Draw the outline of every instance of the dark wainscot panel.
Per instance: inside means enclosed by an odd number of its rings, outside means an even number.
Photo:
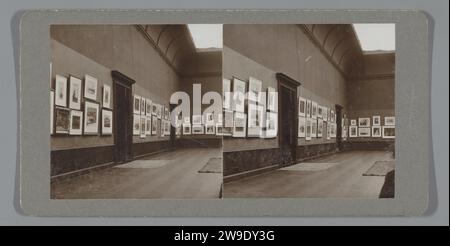
[[[223,152],[224,164],[224,176],[228,176],[250,171],[257,170],[262,168],[269,167],[275,165],[280,165],[282,159],[281,152],[279,148],[273,148],[269,149],[247,150],[243,151]]]
[[[297,146],[296,151],[297,162],[298,161],[300,161],[315,158],[326,155],[332,154],[337,152],[337,144],[335,143],[327,143],[323,144],[303,145]]]

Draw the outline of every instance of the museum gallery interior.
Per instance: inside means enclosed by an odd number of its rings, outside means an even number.
[[[224,103],[224,113],[234,115],[233,136],[224,136],[223,147],[224,169],[224,197],[345,197],[380,198],[393,196],[393,172],[395,145],[395,113],[394,109],[395,67],[395,47],[391,50],[365,50],[363,36],[359,36],[357,25],[223,25],[223,65],[224,91],[245,91],[249,93],[246,100],[232,100],[231,104]],[[388,39],[390,34],[395,46],[395,29],[391,33],[370,33],[370,39]],[[365,31],[371,30],[362,25]],[[277,91],[277,96],[270,95]],[[267,92],[262,97],[260,92]]]
[[[209,129],[201,122],[194,126],[188,117],[184,120],[185,132],[180,128],[171,127],[169,121],[171,106],[169,102],[173,92],[182,91],[190,95],[194,83],[201,84],[203,92],[212,91],[221,92],[222,77],[221,72],[222,54],[220,48],[199,49],[195,45],[187,25],[52,25],[50,29],[50,42],[52,54],[50,67],[51,75],[51,198],[216,198],[220,197],[222,182],[222,138],[213,132],[192,132],[191,125],[197,128]]]

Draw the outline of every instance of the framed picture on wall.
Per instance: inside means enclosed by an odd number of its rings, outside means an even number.
[[[165,120],[164,123],[164,134],[168,136],[170,136],[170,131],[171,125],[169,120]]]
[[[382,137],[385,138],[395,138],[395,126],[383,126],[382,129]]]
[[[55,94],[54,90],[51,90],[50,93],[50,134],[53,134],[54,132],[54,104]]]
[[[203,123],[202,116],[203,115],[193,115],[192,118],[192,123],[198,125]]]
[[[166,120],[170,120],[170,111],[168,107],[165,107],[164,112],[164,116]]]
[[[231,108],[231,81],[228,79],[223,78],[222,93],[223,101],[222,105],[224,109],[230,110]]]
[[[388,126],[394,126],[395,124],[395,117],[384,117],[385,124],[384,122],[384,124]]]
[[[224,113],[220,112],[216,115],[217,123],[222,124],[223,124],[223,114]]]
[[[60,107],[56,107],[55,110],[55,132],[58,134],[69,134],[70,122],[70,111],[69,109]]]
[[[318,138],[322,138],[323,130],[323,121],[322,119],[318,119],[317,122],[318,122],[317,131],[317,136]]]
[[[349,122],[351,122],[351,126],[356,126],[357,124],[357,123],[356,119],[353,119]]]
[[[329,140],[331,139],[331,126],[332,124],[329,120],[326,125],[326,139]]]
[[[312,120],[310,118],[306,118],[306,127],[305,140],[307,140],[307,141],[311,140],[312,124]]]
[[[145,132],[146,135],[151,135],[152,127],[151,129],[152,123],[151,125],[152,117],[150,116],[146,116]]]
[[[346,140],[347,138],[347,128],[345,127],[343,127],[341,132],[341,136],[342,140]]]
[[[263,121],[264,107],[260,105],[256,105],[256,103],[251,101],[248,105],[248,119],[247,136],[250,137],[263,137]]]
[[[298,137],[301,138],[305,137],[306,128],[306,124],[305,119],[304,117],[298,117]]]
[[[260,96],[262,89],[262,81],[259,80],[253,77],[249,77],[249,84],[248,99],[249,101],[261,103]]]
[[[84,120],[84,134],[98,134],[99,122],[99,104],[97,103],[86,101],[85,104],[84,115],[85,113]]]
[[[69,134],[72,135],[82,135],[83,114],[83,112],[81,111],[75,110],[71,110],[70,113],[70,123]]]
[[[316,119],[312,119],[311,122],[311,138],[316,138],[317,136],[317,121]]]
[[[334,110],[330,110],[330,120],[329,121],[333,123],[334,123],[336,118],[335,119],[335,114]]]
[[[151,110],[151,114],[155,116],[157,116],[158,110],[158,105],[154,102],[152,102]]]
[[[306,99],[302,97],[299,97],[298,111],[298,115],[302,117],[305,117],[306,113]]]
[[[306,100],[306,117],[311,118],[311,102],[310,100]]]
[[[133,135],[137,135],[136,136],[140,135],[140,115],[136,114],[133,114]]]
[[[371,135],[371,128],[369,127],[359,127],[358,132],[359,130],[359,137],[370,137]]]
[[[311,108],[312,106],[311,111],[311,117],[312,119],[316,119],[317,117],[317,103],[313,101],[312,101],[311,105],[312,104]]]
[[[67,107],[67,78],[63,76],[59,75],[56,75],[55,86],[55,104],[56,106]]]
[[[246,127],[247,115],[244,113],[239,112],[235,112],[234,115],[233,138],[234,137],[238,137],[243,138],[241,137],[246,137]]]
[[[191,135],[191,124],[189,123],[183,123],[182,127],[183,129],[183,135]]]
[[[268,110],[272,112],[277,112],[278,110],[278,93],[277,93],[275,88],[271,87],[268,87],[267,90],[267,110]]]
[[[97,78],[95,78],[89,75],[85,75],[84,95],[84,97],[93,100],[97,101],[97,85],[98,81]]]
[[[146,111],[146,98],[142,97],[141,96],[140,105],[140,113],[141,115],[145,115]]]
[[[328,108],[327,108],[323,106],[322,107],[322,119],[325,123],[328,119]]]
[[[354,137],[358,137],[358,130],[357,126],[353,125],[349,127],[349,137],[353,138]]]
[[[110,86],[105,84],[104,86],[103,84],[103,92],[102,99],[103,97],[102,103],[102,107],[110,109],[111,107],[111,88]]]
[[[219,123],[217,124],[216,125],[216,136],[222,136],[224,135],[223,128],[223,124]]]
[[[145,115],[150,116],[152,115],[152,100],[148,99],[146,99],[146,103],[145,104],[146,106],[145,111]]]
[[[359,118],[358,121],[358,126],[361,127],[370,127],[370,118]]]
[[[140,114],[141,110],[140,109],[141,102],[139,101],[141,101],[141,97],[137,95],[134,95],[134,97],[133,110],[134,114]]]
[[[380,126],[381,124],[381,117],[379,116],[374,116],[372,117],[373,125],[376,126]]]
[[[69,79],[70,83],[69,90],[69,108],[77,110],[80,110],[81,108],[81,90],[82,86],[81,83],[81,79],[77,78],[73,76],[70,76]]]
[[[102,109],[102,135],[110,135],[112,134],[113,116],[113,112],[110,110]]]
[[[336,129],[337,131],[336,126],[337,126],[336,123],[331,123],[330,126],[330,135],[332,138],[336,138],[336,132],[337,134]]]
[[[317,118],[318,118],[322,119],[323,115],[323,110],[322,106],[318,105],[317,106]]]
[[[278,115],[276,112],[272,112],[268,111],[270,112],[266,112],[266,116],[265,125],[266,129],[265,136],[267,138],[274,138],[277,136],[278,132]]]
[[[158,119],[162,119],[163,110],[163,106],[161,104],[157,104],[157,115],[156,115]]]
[[[224,127],[227,128],[233,128],[234,126],[234,115],[233,111],[227,110],[225,110],[224,113]]]
[[[208,135],[214,135],[216,134],[216,130],[215,125],[205,125],[205,134]]]
[[[152,127],[151,125],[152,132],[151,130],[152,135],[156,135],[158,132],[158,120],[157,116],[152,116],[152,123],[151,121]]]
[[[143,115],[141,115],[140,118],[140,138],[145,138],[146,136],[145,130],[146,128],[146,117]],[[145,107],[144,108],[145,110]]]
[[[205,113],[204,116],[204,124],[208,124],[212,125],[215,124],[214,115],[213,113]]]
[[[204,134],[204,129],[205,129],[203,124],[193,124],[192,127],[192,134],[193,134],[196,135],[194,134],[200,135]]]
[[[381,130],[382,130],[381,126],[372,126],[372,137],[381,137],[382,135]]]
[[[241,112],[241,113],[245,112],[245,101],[246,87],[246,83],[243,81],[236,78],[234,78],[233,81],[233,110],[237,112]]]

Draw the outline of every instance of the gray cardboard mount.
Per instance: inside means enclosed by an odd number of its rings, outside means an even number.
[[[425,14],[419,11],[397,10],[176,10],[172,11],[160,10],[36,10],[28,11],[22,16],[20,28],[20,203],[23,213],[35,216],[390,216],[397,215],[410,216],[422,214],[428,207],[429,166],[431,158],[430,131],[430,97],[428,20]],[[50,138],[47,130],[42,129],[49,129],[49,74],[50,52],[49,25],[54,24],[159,24],[181,23],[234,23],[238,24],[253,23],[269,24],[344,23],[396,23],[396,71],[395,104],[397,129],[396,134],[396,191],[394,199],[314,198],[282,198],[266,199],[260,198],[236,199],[232,198],[201,200],[195,199],[174,200],[162,199],[136,199],[54,200],[50,199]]]

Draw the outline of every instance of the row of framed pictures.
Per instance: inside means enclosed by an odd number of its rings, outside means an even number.
[[[160,104],[158,104],[149,99],[135,94],[134,97],[133,110],[134,114],[145,116],[155,116],[159,119],[169,120],[170,118],[170,113],[169,108],[166,107]]]
[[[90,100],[97,101],[97,88],[98,80],[90,75],[85,75],[84,84],[84,91],[82,88],[82,80],[74,76],[70,75],[69,78],[69,85],[67,77],[62,76],[57,74],[55,78],[55,92],[54,105],[61,107],[65,107],[76,110],[81,110],[82,95],[83,93],[84,98]],[[104,108],[111,109],[111,87],[106,84],[103,85],[102,106]]]
[[[369,117],[365,117],[367,118],[358,118],[358,125],[360,127],[370,127],[371,125],[371,118]],[[395,126],[395,117],[391,116],[386,116],[388,117],[384,117],[384,125],[387,126]],[[381,116],[372,116],[372,125],[375,126],[381,126]],[[356,119],[353,119],[349,121],[351,126],[356,126],[357,124],[357,123]]]
[[[299,97],[298,104],[299,102],[298,109],[298,116],[301,117],[316,119],[322,119],[322,121],[329,122],[336,122],[336,116],[335,111],[327,107],[320,105],[316,102],[302,97]]]
[[[395,126],[391,125],[380,126],[364,127],[353,126],[355,125],[349,127],[349,136],[350,138],[363,137],[367,137],[380,138],[380,137],[388,139],[391,138],[395,138]]]
[[[140,138],[144,138],[147,136],[158,136],[158,135],[162,137],[170,135],[170,120],[159,119],[154,115],[150,115],[150,116],[134,114],[133,123],[133,134],[142,137]],[[160,126],[158,129],[158,124]]]
[[[304,138],[308,141],[317,138],[331,139],[336,137],[336,127],[337,127],[336,123],[328,122],[328,123],[322,119],[315,119],[303,117],[298,117],[298,138]]]
[[[54,133],[58,134],[73,135],[95,135],[99,134],[99,104],[94,102],[86,101],[84,104],[84,111],[76,110],[57,106],[53,107],[51,109],[51,130],[53,133],[53,108],[54,108]],[[101,135],[112,135],[113,115],[113,111],[105,109],[101,109]],[[51,100],[53,97],[55,92],[51,91]]]

